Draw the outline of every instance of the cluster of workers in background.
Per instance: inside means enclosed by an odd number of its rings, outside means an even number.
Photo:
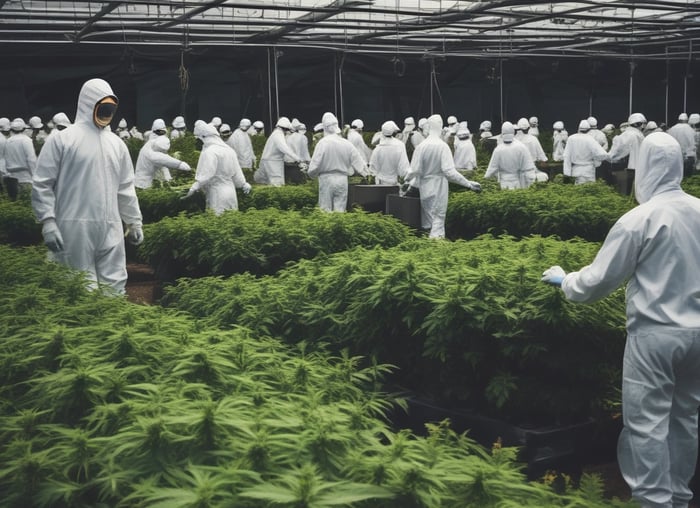
[[[695,471],[700,383],[697,366],[700,359],[700,277],[696,256],[700,246],[700,200],[683,192],[680,180],[697,169],[700,114],[681,114],[676,125],[663,132],[640,113],[632,113],[613,138],[611,124],[598,130],[596,118],[581,119],[576,133],[569,136],[562,122],[554,122],[551,152],[553,161],[562,161],[563,172],[580,184],[595,180],[596,168],[604,163],[625,160],[626,169],[636,170],[636,207],[617,220],[592,264],[567,274],[558,264],[543,272],[542,281],[561,287],[567,300],[589,302],[602,298],[627,280],[627,327],[629,336],[624,359],[622,397],[624,427],[618,446],[618,464],[634,498],[646,506],[687,506],[693,495],[688,485]],[[8,192],[16,197],[18,185],[31,186],[33,212],[40,223],[50,258],[85,273],[92,283],[123,294],[127,277],[124,239],[137,245],[143,241],[142,216],[135,188],[151,186],[154,178],[169,180],[169,170],[191,171],[190,165],[167,154],[172,137],[185,135],[185,119],[176,117],[169,132],[162,118],[154,121],[134,166],[124,138],[139,135],[120,121],[115,133],[109,129],[120,102],[109,84],[101,79],[90,79],[81,87],[74,124],[62,113],[53,118],[54,129],[48,134],[38,118],[31,118],[29,128],[22,119],[0,119],[0,167]],[[218,119],[195,121],[192,134],[203,142],[194,178],[185,198],[200,190],[206,194],[207,207],[217,213],[237,208],[236,188],[251,192],[242,168],[254,170],[253,179],[260,184],[285,185],[285,160],[319,181],[319,205],[323,210],[345,211],[349,176],[355,174],[374,179],[376,184],[409,186],[419,189],[423,225],[434,239],[443,237],[450,181],[478,192],[482,187],[461,173],[476,168],[475,147],[467,124],[450,115],[445,126],[439,114],[417,122],[407,117],[402,130],[392,121],[385,121],[368,146],[362,137],[363,122],[357,118],[343,132],[334,113],[326,112],[314,129],[313,141],[307,137],[304,124],[281,116],[267,139],[259,161],[252,150],[251,134],[261,134],[264,129],[243,118],[235,131]],[[537,167],[548,159],[539,140],[539,127],[536,117],[502,124],[500,134],[492,135],[490,122],[481,122],[478,142],[493,149],[485,177],[497,178],[503,189],[523,188],[549,176]],[[33,141],[46,136],[37,157]]]
[[[449,181],[479,192],[480,185],[464,176],[477,167],[476,142],[487,150],[491,157],[483,178],[495,178],[503,189],[527,188],[535,182],[548,180],[549,174],[542,170],[549,159],[539,139],[538,117],[522,118],[513,123],[505,120],[498,135],[493,133],[490,120],[480,122],[477,136],[472,136],[467,121],[458,121],[457,116],[449,116],[445,126],[439,115],[419,119],[405,118],[401,129],[392,119],[383,123],[368,143],[363,135],[364,122],[358,118],[341,128],[335,114],[325,113],[309,137],[305,124],[294,118],[280,117],[267,137],[263,122],[243,118],[234,130],[219,117],[195,121],[192,134],[203,143],[191,188],[183,199],[198,191],[205,192],[207,207],[217,214],[238,207],[236,188],[247,194],[252,188],[245,175],[249,170],[255,183],[277,186],[285,185],[286,168],[292,165],[309,177],[319,179],[319,208],[328,211],[346,211],[349,176],[359,175],[378,185],[401,186],[401,193],[412,191],[420,195],[422,226],[432,238],[444,238]],[[591,116],[580,121],[576,133],[569,135],[562,121],[553,122],[552,131],[551,160],[562,164],[563,174],[574,178],[576,184],[594,182],[602,166],[618,162],[631,171],[637,167],[639,147],[644,136],[664,129],[640,113],[634,113],[616,129],[611,123],[599,129],[597,119]],[[22,186],[31,187],[37,163],[37,154],[56,134],[72,125],[66,113],[56,113],[47,127],[36,115],[28,120],[0,118],[0,170],[5,188],[12,199]],[[156,119],[144,134],[121,118],[112,132],[111,121],[103,127],[117,139],[139,138],[144,142],[132,171],[135,188],[150,188],[155,180],[166,182],[171,180],[170,170],[191,171],[189,164],[168,154],[172,140],[187,134],[185,119],[178,115],[168,127],[162,118]],[[681,113],[676,124],[666,131],[680,143],[684,157],[684,175],[691,174],[697,167],[697,154],[700,141],[700,114]],[[254,136],[264,136],[265,144],[258,161],[251,141]]]

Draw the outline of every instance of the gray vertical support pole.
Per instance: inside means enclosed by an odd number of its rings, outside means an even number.
[[[593,116],[593,92],[592,87],[591,90],[589,92],[589,117]]]
[[[337,51],[334,55],[333,79],[334,106],[333,111],[336,112],[338,111],[338,76],[337,72],[338,66],[338,56]]]
[[[683,112],[687,112],[687,105],[688,83],[688,76],[690,72],[691,68],[692,54],[692,39],[689,43],[689,49],[688,58],[686,66],[686,70],[684,76],[684,87],[683,108]]]
[[[278,70],[278,60],[279,54],[275,46],[274,51],[274,64],[275,86],[275,104],[276,108],[277,118],[281,116],[279,104],[279,93]]]
[[[430,84],[429,88],[430,92],[430,115],[434,115],[434,89],[435,69],[435,65],[434,58],[430,58]]]
[[[499,78],[500,110],[501,123],[505,122],[505,117],[503,97],[503,60],[499,58]]]
[[[668,47],[665,48],[666,58],[666,65],[665,88],[665,110],[664,121],[666,125],[668,125],[669,113],[669,90],[670,84],[669,82],[670,78],[670,74],[669,69],[670,63],[668,59]]]
[[[632,115],[633,103],[633,99],[634,79],[634,75],[635,63],[631,60],[629,67],[630,71],[629,72],[629,110],[628,115]]]
[[[270,127],[275,124],[273,122],[272,99],[272,82],[271,67],[271,63],[270,52],[271,50],[268,46],[267,51],[267,60],[268,82],[268,99],[269,125]]]
[[[340,64],[338,69],[339,91],[339,111],[340,115],[339,122],[340,126],[344,126],[344,112],[343,89],[343,68],[346,55],[344,52],[342,55]]]

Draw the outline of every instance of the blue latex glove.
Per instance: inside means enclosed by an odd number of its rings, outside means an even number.
[[[556,265],[546,270],[541,277],[541,281],[555,286],[560,287],[566,274],[566,273],[560,266]]]

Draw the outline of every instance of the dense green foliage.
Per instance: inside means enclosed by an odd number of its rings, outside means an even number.
[[[247,272],[257,275],[274,273],[290,261],[314,257],[319,254],[337,252],[357,246],[393,246],[409,238],[412,234],[409,228],[390,216],[360,212],[343,214],[324,213],[319,210],[286,211],[270,208],[265,210],[229,211],[217,217],[213,213],[167,218],[145,227],[145,239],[139,250],[140,257],[153,266],[159,267],[163,278],[170,279],[185,276],[224,275]]]
[[[32,245],[41,242],[42,238],[41,233],[41,226],[36,220],[32,209],[29,194],[21,195],[17,201],[10,201],[6,198],[0,198],[0,243],[6,244],[23,245]]]
[[[479,194],[469,192],[453,193],[450,198],[446,222],[446,232],[452,238],[470,239],[485,233],[501,234],[506,233],[513,236],[522,236],[537,234],[545,236],[556,235],[563,239],[579,237],[592,241],[602,241],[616,220],[635,205],[631,198],[619,194],[611,187],[601,182],[584,185],[570,185],[553,181],[518,190],[496,190]]]
[[[165,217],[173,217],[183,212],[189,213],[205,211],[205,197],[203,192],[198,192],[186,199],[181,199],[189,188],[189,184],[184,186],[157,186],[147,189],[137,189],[140,207],[145,223],[156,222]],[[291,185],[279,187],[255,184],[250,194],[246,195],[238,190],[239,210],[273,208],[281,210],[299,210],[316,206],[318,199],[317,182],[311,182],[304,185]]]
[[[135,306],[122,299],[86,292],[81,276],[43,261],[44,249],[16,250],[0,246],[0,327],[3,337],[0,346],[0,506],[10,508],[148,507],[153,508],[265,507],[320,508],[335,506],[366,508],[395,508],[584,507],[625,506],[620,502],[603,500],[603,485],[597,478],[584,476],[579,487],[557,495],[546,483],[528,483],[514,461],[515,450],[496,447],[490,453],[442,424],[428,426],[427,438],[391,429],[381,417],[395,402],[376,390],[389,366],[376,364],[361,370],[356,357],[293,349],[239,327],[228,331],[204,328],[186,317],[158,307]]]
[[[220,326],[242,325],[289,342],[331,342],[337,351],[347,346],[354,354],[375,355],[382,361],[399,366],[391,381],[419,392],[427,392],[441,401],[519,422],[566,422],[597,414],[613,386],[617,386],[624,340],[624,298],[622,290],[592,306],[569,304],[560,291],[539,282],[542,271],[553,264],[561,264],[568,272],[590,262],[599,246],[591,243],[534,237],[521,240],[484,238],[467,242],[437,242],[418,238],[392,249],[357,249],[313,260],[305,260],[271,277],[256,279],[251,275],[183,281],[167,291],[163,302]]]

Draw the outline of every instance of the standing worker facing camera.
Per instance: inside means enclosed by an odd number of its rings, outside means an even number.
[[[37,219],[41,222],[44,241],[50,251],[50,258],[73,268],[87,273],[94,286],[104,284],[118,293],[124,293],[127,276],[123,224],[127,224],[127,240],[137,245],[143,241],[142,218],[134,186],[134,168],[126,145],[115,135],[107,129],[117,109],[118,101],[109,84],[101,79],[91,79],[81,87],[75,123],[48,138],[39,156],[33,180],[32,205]]]

